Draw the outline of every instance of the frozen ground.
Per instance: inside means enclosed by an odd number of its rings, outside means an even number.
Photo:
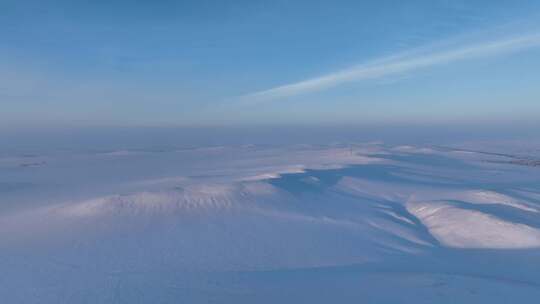
[[[516,145],[473,143],[458,145],[387,145],[380,143],[315,145],[210,145],[186,148],[54,150],[3,151],[0,159],[0,298],[7,303],[328,303],[535,303],[540,297],[540,151],[533,146],[517,150]]]

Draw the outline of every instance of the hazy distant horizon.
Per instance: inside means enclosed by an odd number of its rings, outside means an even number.
[[[247,144],[289,144],[296,143],[300,144],[317,143],[326,144],[334,142],[384,142],[390,144],[397,144],[408,143],[412,144],[447,143],[480,140],[540,140],[540,135],[537,131],[540,123],[504,124],[435,124],[415,125],[405,124],[385,125],[369,124],[359,125],[290,125],[268,126],[142,126],[71,126],[11,128],[0,128],[0,141],[6,150],[10,145],[22,144],[29,145],[39,142],[53,147],[57,144],[74,148],[81,144],[91,146],[100,142],[105,143],[135,145],[154,141],[158,145],[175,144],[173,145],[197,146]]]

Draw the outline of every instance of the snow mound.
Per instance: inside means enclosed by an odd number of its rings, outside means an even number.
[[[52,208],[54,213],[70,217],[88,217],[104,215],[133,215],[187,213],[224,210],[242,207],[259,200],[277,194],[276,190],[271,185],[264,183],[247,183],[245,184],[234,184],[198,185],[177,189],[173,191],[141,192],[125,195],[114,195],[96,198],[76,203],[63,204]]]
[[[540,247],[540,230],[524,224],[506,221],[489,214],[484,213],[480,211],[466,209],[455,206],[449,202],[415,202],[406,204],[408,211],[422,221],[429,231],[441,244],[449,247],[464,248],[488,248],[507,249],[530,248]]]
[[[463,196],[465,201],[472,202],[479,204],[497,204],[504,205],[512,207],[526,211],[538,213],[538,209],[527,205],[520,201],[514,198],[497,192],[484,190],[479,190],[475,191],[469,191]]]

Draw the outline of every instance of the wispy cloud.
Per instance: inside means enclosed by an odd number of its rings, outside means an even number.
[[[321,76],[249,94],[242,96],[241,100],[247,103],[267,101],[323,90],[340,85],[344,83],[384,77],[449,63],[457,61],[503,54],[540,46],[540,33],[516,36],[485,42],[456,46],[442,50],[392,56]]]

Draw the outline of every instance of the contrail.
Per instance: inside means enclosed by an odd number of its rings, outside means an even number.
[[[357,65],[340,71],[294,83],[288,84],[242,96],[239,98],[246,103],[258,102],[274,100],[284,97],[288,97],[321,90],[337,86],[344,83],[370,79],[374,79],[419,69],[457,61],[487,56],[520,51],[526,49],[540,46],[540,33],[532,34],[497,40],[464,46],[459,47],[449,50],[404,56],[393,56],[361,65]]]

